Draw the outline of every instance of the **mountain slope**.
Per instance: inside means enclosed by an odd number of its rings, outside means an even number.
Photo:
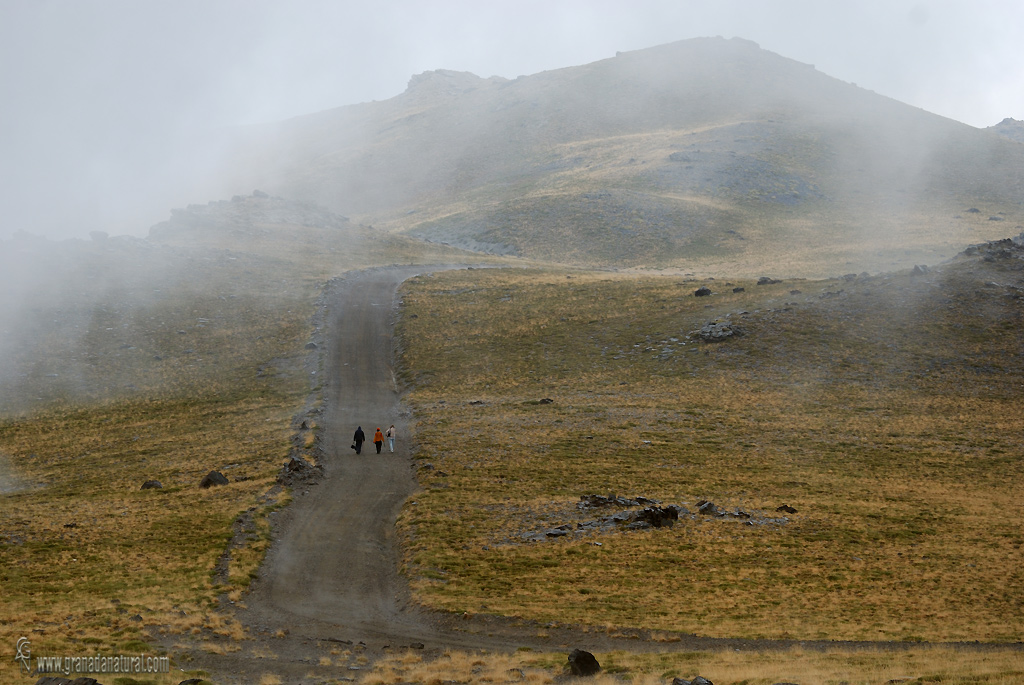
[[[671,266],[753,273],[771,267],[808,275],[900,267],[950,257],[968,243],[1009,233],[989,216],[1020,224],[1024,146],[863,90],[739,39],[693,39],[508,81],[446,70],[414,76],[406,92],[389,100],[326,111],[252,131],[238,145],[232,165],[239,184],[321,204],[374,225],[464,247],[554,261],[603,266]]]

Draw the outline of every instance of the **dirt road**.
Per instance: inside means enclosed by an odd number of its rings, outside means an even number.
[[[272,548],[242,607],[234,613],[248,631],[239,651],[230,640],[224,654],[197,649],[186,653],[172,646],[182,663],[207,670],[216,683],[250,683],[272,673],[288,683],[310,683],[357,678],[373,659],[392,650],[421,649],[435,654],[446,648],[512,651],[521,646],[543,651],[571,650],[691,651],[717,649],[785,649],[798,644],[809,649],[900,649],[900,644],[718,639],[684,636],[672,643],[651,640],[646,631],[620,631],[618,636],[566,626],[540,626],[499,617],[477,616],[467,619],[426,611],[411,602],[406,584],[398,572],[400,553],[395,537],[395,519],[403,504],[416,490],[408,438],[412,430],[410,413],[401,403],[392,368],[392,334],[397,286],[413,274],[452,267],[410,267],[367,270],[347,277],[331,296],[326,329],[326,392],[324,476],[318,484],[295,490],[295,501],[278,516]],[[370,440],[377,426],[385,430],[393,422],[398,430],[395,452],[376,453],[371,441],[358,456],[350,447],[353,432],[360,425]]]
[[[319,637],[329,635],[341,639],[362,640],[401,636],[420,641],[422,620],[408,606],[406,590],[397,573],[394,522],[404,500],[416,490],[408,450],[408,412],[401,407],[392,368],[392,329],[396,286],[417,270],[380,269],[358,273],[342,282],[330,306],[325,371],[328,375],[326,394],[324,479],[305,494],[299,492],[264,567],[249,603],[253,617],[261,615],[271,624],[287,624],[292,632]],[[394,454],[386,445],[378,456],[371,439],[377,426],[386,431],[393,422],[399,432]],[[350,447],[356,426],[361,426],[368,439],[359,456]]]
[[[435,653],[447,648],[515,649],[518,645],[536,643],[526,626],[495,619],[461,620],[421,609],[410,602],[408,588],[398,571],[400,554],[395,537],[395,520],[404,502],[417,488],[409,449],[410,413],[401,403],[392,366],[392,337],[396,291],[401,282],[416,273],[453,267],[372,269],[347,276],[330,296],[324,341],[325,355],[324,476],[318,484],[294,490],[295,501],[277,516],[274,543],[242,607],[234,613],[248,632],[242,650],[222,654],[198,651],[188,654],[191,664],[211,672],[218,683],[255,682],[264,674],[275,674],[289,683],[319,682],[346,674],[387,651],[413,648]],[[384,431],[393,423],[398,431],[394,454],[386,444],[378,456],[371,439],[377,426]],[[361,426],[368,440],[359,456],[350,448],[354,431]]]

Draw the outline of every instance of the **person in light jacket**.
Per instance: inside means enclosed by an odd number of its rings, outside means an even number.
[[[388,440],[390,452],[394,453],[394,446],[396,435],[396,430],[394,425],[391,425],[385,434]]]

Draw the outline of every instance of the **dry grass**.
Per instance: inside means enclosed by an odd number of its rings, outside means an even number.
[[[922,647],[899,651],[870,650],[856,651],[811,651],[799,648],[780,651],[754,652],[743,651],[652,653],[597,653],[603,672],[587,680],[595,685],[617,685],[625,682],[637,685],[660,685],[676,677],[688,679],[700,675],[717,684],[769,685],[782,682],[827,685],[845,683],[852,685],[903,682],[915,684],[942,682],[960,684],[985,682],[1000,685],[1016,684],[1024,680],[1024,655],[1018,650],[1000,650],[969,652],[937,647]],[[365,685],[390,685],[402,683],[434,683],[455,682],[476,685],[492,683],[552,683],[566,672],[566,654],[536,654],[520,652],[513,655],[477,654],[450,652],[429,661],[412,652],[381,659],[360,681]]]
[[[987,219],[993,213],[1017,225],[1018,208],[1009,200],[1011,190],[993,178],[983,200],[957,180],[944,189],[915,187],[921,178],[882,181],[883,175],[842,166],[836,159],[861,158],[864,148],[853,151],[827,127],[730,120],[712,125],[563,139],[546,144],[532,175],[431,197],[432,204],[388,218],[388,226],[456,244],[478,241],[504,247],[523,257],[548,263],[606,268],[673,268],[701,274],[758,277],[769,264],[774,275],[826,277],[846,272],[885,271],[935,263],[955,255],[968,242],[1007,237],[1007,228]],[[978,216],[963,211],[979,203],[993,208]],[[672,155],[687,157],[690,163],[671,161]],[[870,153],[888,157],[883,145]]]
[[[28,635],[37,654],[64,653],[77,644],[108,652],[148,650],[146,631],[154,628],[166,634],[216,635],[237,640],[244,637],[240,624],[217,613],[217,594],[242,590],[255,570],[268,541],[265,525],[249,539],[245,555],[236,549],[230,567],[234,585],[217,585],[211,573],[231,534],[232,522],[240,511],[251,510],[259,522],[276,508],[280,494],[268,496],[288,448],[288,415],[296,399],[284,394],[253,401],[226,401],[209,398],[117,404],[95,409],[70,410],[0,425],[0,450],[19,465],[19,473],[33,487],[6,497],[0,520],[5,539],[0,551],[4,589],[4,620],[0,628],[0,642]],[[213,467],[222,470],[234,482],[219,488],[198,490],[198,481]],[[153,478],[162,482],[164,489],[140,491],[140,484]]]
[[[315,303],[325,280],[349,269],[413,260],[412,243],[354,228],[348,232],[304,226],[248,225],[240,236],[230,223],[177,227],[154,244],[128,240],[48,245],[36,255],[29,245],[21,257],[47,273],[62,273],[61,283],[35,288],[22,332],[24,344],[2,356],[4,389],[0,396],[0,582],[0,643],[13,645],[21,635],[30,638],[34,655],[154,652],[149,634],[178,635],[213,649],[237,649],[246,636],[240,624],[220,613],[220,597],[239,603],[269,544],[269,523],[274,511],[289,502],[289,494],[276,486],[276,474],[294,448],[312,458],[319,425],[297,435],[293,421],[319,386],[304,364],[315,355],[304,349],[313,331]],[[231,484],[201,491],[198,482],[212,469],[221,470]],[[0,676],[12,678],[18,664],[10,658],[0,662]],[[243,533],[225,556],[235,526],[243,524]],[[140,491],[143,481],[159,480],[164,488]],[[431,255],[451,258],[452,251],[439,245]]]
[[[905,279],[745,286],[745,293],[712,281],[713,298],[693,298],[697,283],[563,273],[467,272],[417,279],[404,290],[405,375],[416,412],[422,491],[399,520],[407,542],[407,572],[420,600],[438,608],[595,625],[629,626],[702,635],[809,639],[1018,641],[1024,627],[1022,501],[1013,485],[1020,476],[1020,309],[1015,300],[971,296],[967,275],[952,271],[935,284]],[[619,533],[575,533],[560,539],[529,543],[522,535],[598,517],[574,506],[582,494],[608,492],[685,504],[692,513],[701,499],[754,513],[753,521],[687,516],[673,528]],[[717,346],[686,338],[688,333],[728,312],[748,335]],[[973,326],[971,316],[998,317],[1017,325]],[[953,297],[958,305],[935,313],[935,302]],[[799,510],[785,519],[774,510],[785,503]],[[982,299],[1004,309],[982,314]]]
[[[544,669],[524,666],[524,661],[519,655],[476,655],[458,651],[447,651],[443,656],[433,660],[425,659],[420,655],[413,652],[378,660],[370,671],[359,681],[365,685],[390,685],[400,683],[423,683],[427,685],[438,685],[452,681],[469,684],[526,682],[541,685],[553,682],[551,674]]]

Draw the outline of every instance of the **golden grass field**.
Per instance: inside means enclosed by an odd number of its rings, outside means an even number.
[[[904,641],[1020,641],[1024,627],[1020,477],[1020,306],[1014,301],[996,315],[967,300],[934,312],[936,286],[903,278],[770,285],[707,282],[720,296],[694,298],[695,284],[672,279],[519,271],[449,272],[407,282],[400,331],[406,346],[403,363],[417,420],[421,492],[404,511],[399,524],[407,540],[407,570],[416,593],[429,605],[457,612],[491,613],[590,626],[631,627],[723,637]],[[699,499],[755,513],[765,524],[699,516],[670,528],[618,533],[588,533],[535,543],[520,536],[602,514],[578,512],[575,502],[588,493],[644,496],[694,509]],[[687,333],[730,313],[748,335],[718,344],[687,340]],[[946,290],[965,274],[933,277]],[[799,510],[781,523],[776,508],[784,504]],[[976,328],[970,317],[1001,317]]]
[[[347,234],[306,227],[252,226],[246,251],[239,250],[239,237],[216,231],[164,235],[161,248],[110,245],[76,258],[92,267],[68,276],[65,293],[41,299],[40,310],[54,309],[53,326],[34,330],[36,345],[17,391],[35,404],[15,403],[0,419],[0,471],[16,485],[0,498],[0,645],[10,645],[11,656],[0,660],[0,677],[13,683],[19,666],[12,658],[18,637],[28,637],[34,656],[155,653],[154,635],[202,640],[244,639],[242,627],[219,608],[219,601],[244,602],[244,591],[269,545],[269,516],[291,499],[275,478],[293,449],[315,462],[317,424],[302,432],[294,420],[317,395],[318,381],[305,366],[317,356],[304,348],[313,333],[316,300],[327,280],[350,270],[421,258],[401,239],[370,240],[357,231]],[[231,484],[202,491],[198,482],[212,469],[223,471]],[[245,527],[221,574],[216,570],[238,522]],[[148,682],[177,683],[184,677],[177,672]],[[452,252],[440,246],[427,257],[452,259]],[[141,491],[142,482],[159,480],[164,488]]]
[[[897,277],[866,282],[806,281],[772,285],[577,271],[474,270],[415,278],[402,289],[400,372],[415,412],[421,491],[398,521],[407,546],[404,567],[418,599],[429,606],[575,624],[605,633],[632,626],[652,628],[667,644],[686,632],[725,636],[1008,643],[1022,640],[1020,453],[1020,308],[1015,302],[986,295],[982,276],[952,271],[936,285]],[[92,310],[93,331],[68,350],[58,329],[40,337],[43,363],[27,374],[22,390],[38,404],[0,419],[0,454],[21,488],[0,498],[0,645],[28,636],[35,654],[155,653],[153,633],[203,642],[213,651],[246,641],[244,629],[219,608],[218,598],[240,602],[269,542],[269,520],[289,495],[275,487],[275,474],[297,443],[294,420],[317,390],[303,366],[317,297],[327,279],[357,267],[466,258],[439,245],[430,254],[400,238],[362,239],[351,245],[326,232],[296,227],[263,227],[247,252],[220,253],[239,241],[214,232],[180,238],[214,251],[216,270],[187,255],[160,301],[120,287],[116,304]],[[642,682],[700,673],[717,682],[884,682],[906,674],[930,682],[1018,682],[1024,678],[1018,651],[970,652],[924,646],[905,652],[762,652],[599,656],[610,675]],[[684,519],[672,528],[527,543],[519,535],[595,516],[574,507],[581,494],[611,492],[694,506],[700,498],[774,519],[781,503],[799,509],[788,521],[749,526],[734,520]],[[403,655],[376,665],[365,682],[548,682],[561,671],[564,654],[519,653],[513,657],[451,654],[436,662]],[[686,339],[687,333],[729,313],[748,335],[713,346]],[[225,579],[215,570],[239,520],[250,527],[243,546],[232,550]],[[203,491],[196,483],[211,468],[223,470],[232,484]],[[302,454],[315,459],[315,428],[297,441]],[[13,682],[18,664],[0,659],[0,675]],[[704,282],[717,293],[705,301],[691,295]],[[118,683],[177,683],[180,672],[167,677]],[[51,367],[78,384],[46,380]],[[161,480],[163,490],[139,490],[148,479]]]
[[[1019,651],[967,652],[938,647],[920,647],[901,652],[829,650],[819,652],[800,649],[758,652],[682,652],[653,654],[616,652],[596,655],[604,672],[585,681],[600,685],[628,682],[637,685],[657,685],[678,677],[688,679],[701,675],[717,684],[769,685],[784,682],[828,685],[870,683],[906,683],[910,685],[933,683],[1012,685],[1021,682],[1024,659]],[[400,683],[421,683],[428,685],[456,682],[477,685],[492,683],[527,683],[541,685],[556,682],[564,667],[565,654],[536,655],[522,652],[509,655],[450,652],[432,660],[415,653],[398,654],[377,662],[361,682],[367,685],[390,685]]]

